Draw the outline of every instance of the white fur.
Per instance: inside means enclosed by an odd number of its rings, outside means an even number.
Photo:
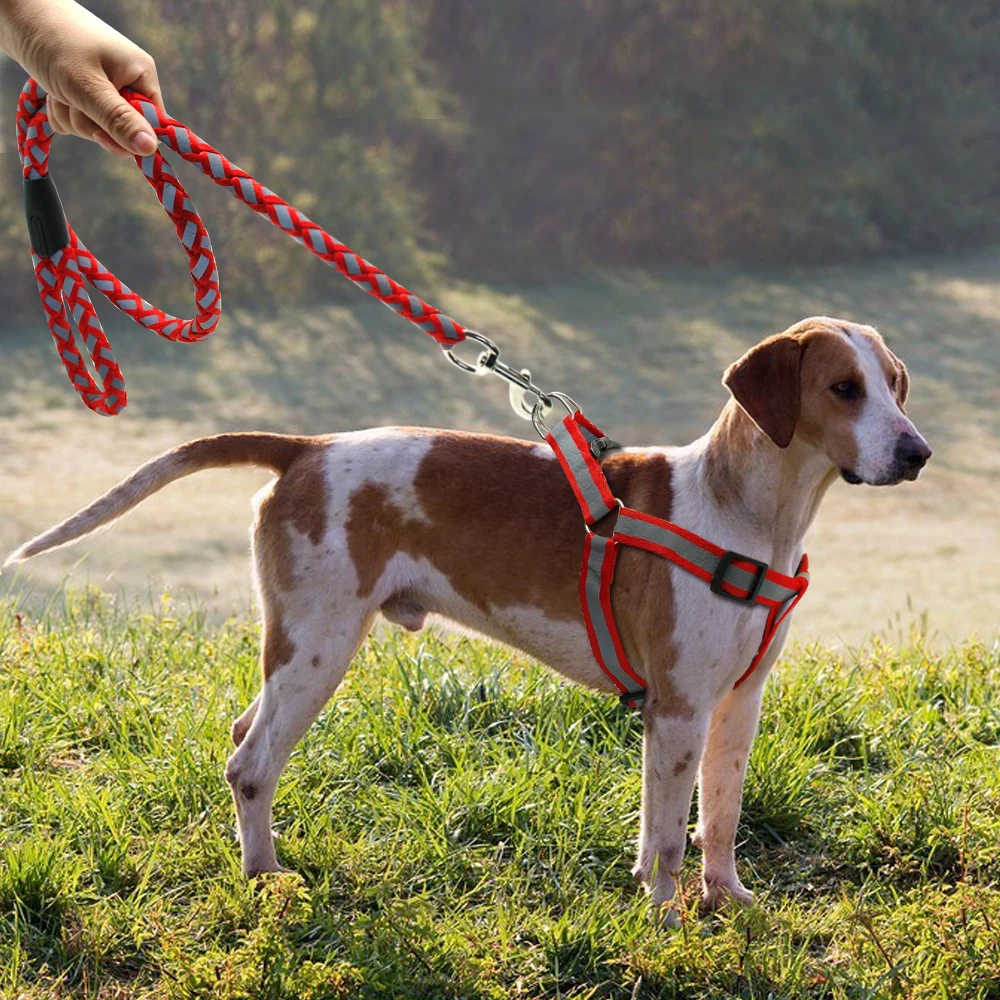
[[[920,440],[920,435],[911,421],[901,410],[880,366],[874,342],[866,337],[843,335],[855,352],[864,380],[865,398],[861,414],[855,425],[855,437],[859,455],[854,471],[866,484],[879,485],[894,481],[894,453],[895,445],[901,434],[908,433]]]

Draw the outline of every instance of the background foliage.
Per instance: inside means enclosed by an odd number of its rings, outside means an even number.
[[[194,4],[189,0],[92,0],[91,7],[155,54],[169,109],[265,182],[400,279],[426,286],[435,271],[518,280],[544,279],[594,265],[734,262],[753,265],[819,262],[906,251],[930,252],[1000,239],[1000,111],[998,107],[1000,20],[990,0],[593,0],[551,4],[522,0],[479,6],[459,0],[276,0]],[[151,296],[186,295],[186,281],[160,211],[130,162],[118,163],[78,140],[57,141],[53,168],[74,221],[98,256]],[[324,298],[346,291],[235,203],[196,179],[191,186],[220,250],[227,290],[243,302]],[[24,240],[13,142],[0,149],[4,182],[0,200],[0,267],[23,266]],[[18,281],[5,289],[9,315],[35,315],[32,284]],[[8,62],[2,98],[11,115],[22,71]],[[238,253],[239,267],[226,267],[225,256]]]

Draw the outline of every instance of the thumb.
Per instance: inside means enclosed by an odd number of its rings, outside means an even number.
[[[105,130],[113,140],[130,153],[145,156],[152,154],[158,145],[158,140],[151,125],[118,92],[107,78],[102,81],[96,81],[81,94],[82,110]]]

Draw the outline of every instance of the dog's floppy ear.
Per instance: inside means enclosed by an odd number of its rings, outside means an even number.
[[[801,396],[800,369],[803,345],[799,339],[785,334],[778,334],[767,339],[749,351],[726,370],[722,381],[736,401],[758,426],[779,448],[786,448],[791,442],[799,416]]]
[[[894,353],[889,351],[895,366],[897,379],[895,387],[895,393],[896,399],[901,409],[904,407],[908,396],[909,384],[909,379],[907,367]]]

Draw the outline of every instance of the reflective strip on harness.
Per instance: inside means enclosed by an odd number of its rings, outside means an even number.
[[[726,550],[676,525],[627,508],[622,508],[616,524],[615,536],[620,542],[644,549],[674,562],[707,582],[711,581]],[[768,568],[755,602],[773,606],[782,603],[799,594],[804,587],[795,579]],[[757,567],[736,559],[729,565],[723,578],[723,588],[734,597],[745,597],[750,590],[758,573]]]
[[[599,666],[621,692],[621,702],[631,707],[642,707],[647,685],[632,668],[625,653],[614,618],[610,596],[618,547],[626,544],[665,558],[710,584],[719,596],[769,608],[761,642],[751,664],[735,683],[738,688],[752,674],[769,649],[777,631],[804,594],[809,584],[808,559],[804,554],[794,576],[788,576],[717,545],[673,523],[627,508],[614,496],[594,452],[602,453],[599,445],[592,448],[592,443],[605,436],[578,411],[564,419],[547,437],[574,492],[588,527],[580,583],[581,605],[591,647]],[[616,507],[620,508],[611,539],[590,532],[589,527]]]
[[[630,707],[640,707],[645,694],[645,683],[632,669],[622,646],[611,607],[610,590],[613,579],[618,545],[614,540],[588,532],[586,539],[580,585],[581,604],[585,610],[585,621],[593,653],[605,674],[615,683],[622,695],[622,702]]]
[[[748,679],[761,661],[769,648],[778,628],[804,595],[809,583],[808,562],[808,556],[804,553],[795,574],[795,579],[801,582],[799,589],[782,602],[776,603],[769,611],[762,640],[757,652],[748,668],[735,683],[734,688],[738,687]]]
[[[560,422],[549,434],[546,439],[552,448],[571,486],[588,525],[592,525],[610,512],[617,504],[599,464],[591,452],[590,442],[605,436],[578,411]]]

